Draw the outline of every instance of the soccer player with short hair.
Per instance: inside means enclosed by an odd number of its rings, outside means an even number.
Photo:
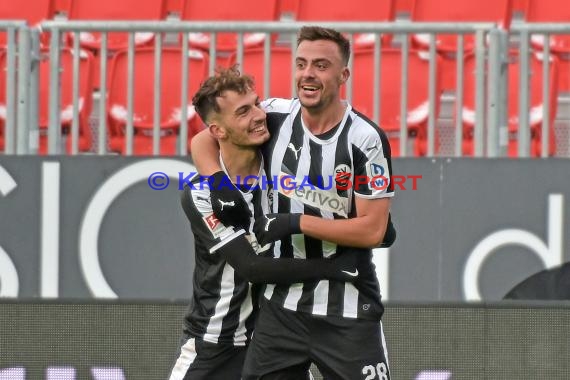
[[[391,166],[390,144],[383,130],[340,98],[340,88],[349,78],[348,60],[350,55],[350,42],[335,30],[311,26],[302,28],[299,34],[295,62],[295,76],[298,99],[268,99],[261,104],[267,113],[267,124],[271,137],[262,147],[266,172],[270,177],[290,175],[302,182],[307,178],[313,187],[284,190],[277,181],[270,192],[271,214],[257,217],[254,229],[261,244],[274,241],[274,257],[313,260],[349,254],[365,258],[367,265],[358,267],[359,280],[354,283],[331,280],[318,280],[289,285],[268,285],[265,291],[254,337],[248,351],[244,368],[244,379],[282,379],[279,374],[286,374],[289,368],[307,367],[314,362],[326,379],[391,379],[381,319],[384,309],[381,300],[379,285],[372,259],[371,247],[380,245],[389,229],[389,213],[393,187],[390,180]],[[215,142],[203,133],[195,137],[192,144],[192,154],[196,165],[205,173],[216,173],[220,167],[213,158],[217,153]],[[342,179],[366,176],[375,179],[364,183],[355,181],[351,187],[336,187],[326,189],[319,185],[319,178],[337,178],[338,173]]]
[[[210,189],[225,185],[214,180],[206,183],[204,178],[197,175],[181,194],[181,203],[190,223],[195,243],[195,265],[191,303],[185,317],[184,330],[176,362],[169,379],[216,380],[240,380],[247,346],[251,338],[257,304],[255,290],[250,283],[290,284],[295,282],[327,279],[340,281],[355,280],[350,274],[358,270],[358,260],[351,255],[339,256],[337,260],[300,261],[292,259],[276,259],[271,255],[270,245],[259,245],[251,231],[255,220],[250,218],[248,225],[236,227],[225,226],[215,217],[210,199]],[[262,157],[258,147],[269,139],[265,112],[260,108],[259,99],[254,90],[252,79],[234,69],[223,70],[206,80],[193,98],[195,108],[220,146],[219,163],[223,168],[226,177],[237,183],[236,179],[250,176],[255,180],[265,175]],[[255,182],[238,185],[239,194],[253,216],[261,216],[269,211],[267,189]],[[305,367],[289,373],[290,380],[308,378],[309,373]],[[221,204],[221,207],[231,207],[231,204]]]

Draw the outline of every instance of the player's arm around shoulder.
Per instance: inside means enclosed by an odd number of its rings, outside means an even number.
[[[210,133],[209,129],[204,129],[194,136],[191,141],[191,157],[199,173],[206,175],[211,175],[221,170],[221,167],[219,161],[219,146],[217,141]]]

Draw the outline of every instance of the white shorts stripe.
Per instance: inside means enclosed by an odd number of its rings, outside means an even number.
[[[174,366],[170,375],[169,380],[182,380],[186,374],[186,373],[196,358],[197,354],[195,344],[195,338],[190,338],[181,348],[181,352]]]
[[[384,353],[386,360],[386,364],[389,371],[389,362],[387,346],[384,333],[383,330],[383,325],[381,321],[380,322],[380,329],[381,341]]]

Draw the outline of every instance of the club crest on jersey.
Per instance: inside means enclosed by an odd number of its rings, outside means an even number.
[[[336,166],[334,170],[335,176],[335,180],[337,187],[346,187],[349,182],[350,181],[352,176],[351,169],[348,165],[344,164],[341,164]]]
[[[371,178],[369,185],[370,190],[384,190],[388,188],[390,181],[390,175],[386,158],[379,158],[373,161],[369,161],[366,167],[368,177]]]

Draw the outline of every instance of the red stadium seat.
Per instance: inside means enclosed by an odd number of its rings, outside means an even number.
[[[0,0],[0,20],[26,20],[29,26],[34,26],[44,20],[52,19],[55,11],[54,0],[35,0],[33,6],[24,1],[4,0]],[[3,32],[0,35],[0,46],[3,46],[7,44],[7,34]],[[45,42],[43,38],[41,42]]]
[[[297,13],[300,0],[280,0],[279,3],[280,14],[282,15],[287,14],[294,15]]]
[[[92,144],[92,138],[88,122],[92,106],[92,81],[93,57],[91,53],[82,50],[80,55],[79,78],[79,132],[78,141],[79,151],[89,151]],[[60,58],[60,122],[63,136],[66,143],[66,151],[71,153],[71,136],[73,101],[73,55],[70,49],[63,49]],[[42,51],[40,56],[39,111],[38,119],[40,136],[39,147],[39,154],[47,154],[47,135],[49,120],[49,99],[51,95],[50,86],[50,63],[48,51]],[[5,109],[6,100],[4,71],[3,68],[0,83],[0,109]],[[0,129],[3,129],[6,117],[5,112],[0,112]],[[5,68],[4,54],[0,58],[0,67]]]
[[[147,0],[143,1],[137,0],[72,0],[68,18],[72,20],[160,20],[165,19],[166,13],[166,4],[165,0]],[[128,47],[128,35],[125,33],[108,33],[108,50],[118,50]],[[79,38],[82,47],[97,50],[100,48],[100,33],[82,32]],[[149,32],[135,33],[135,46],[141,46],[151,43],[155,35]],[[73,35],[69,34],[70,41]]]
[[[81,50],[80,55],[79,80],[79,151],[90,151],[92,144],[92,137],[89,125],[89,118],[92,107],[93,77],[94,58],[91,53]],[[73,54],[71,49],[63,49],[61,53],[60,62],[61,67],[60,74],[60,119],[63,135],[67,136],[71,134],[73,102]],[[49,122],[49,99],[52,92],[50,88],[50,64],[48,52],[44,51],[41,58],[40,69],[39,117],[40,139],[39,153],[43,154],[47,152],[47,130]],[[67,151],[71,152],[71,137],[67,138]]]
[[[266,67],[264,61],[264,48],[257,48],[247,49],[244,51],[243,60],[240,70],[250,75],[254,78],[256,86],[256,90],[260,97],[264,98],[273,97],[290,98],[294,96],[291,91],[292,89],[292,77],[291,79],[292,62],[291,49],[287,47],[273,47],[271,50],[271,73],[270,78],[271,80],[269,97],[263,94],[264,86],[264,74]],[[228,65],[231,66],[237,62],[237,56],[234,52],[229,58]]]
[[[558,61],[558,65],[557,78],[558,86],[557,84],[558,92],[561,93],[570,94],[570,60],[565,60],[560,58]]]
[[[152,154],[152,145],[154,110],[154,48],[140,48],[135,51],[134,88],[134,103],[133,110],[134,140],[133,153],[139,155]],[[161,154],[166,155],[176,154],[176,140],[181,122],[181,91],[182,53],[180,48],[165,48],[162,52],[161,91],[161,116],[160,120]],[[110,149],[124,154],[126,149],[125,142],[125,129],[127,122],[128,55],[126,51],[119,51],[113,59],[111,67],[107,102],[109,133],[111,138]],[[189,81],[187,113],[188,133],[189,139],[202,128],[202,123],[190,103],[194,93],[207,75],[208,63],[208,56],[201,51],[191,50],[189,54]]]
[[[394,21],[394,0],[352,0],[348,6],[345,1],[337,0],[333,0],[326,2],[319,0],[300,0],[296,20],[306,22],[331,21],[339,21],[346,22],[350,21],[381,22]],[[355,48],[362,48],[374,45],[374,35],[369,33],[362,34],[355,34],[353,44]],[[387,44],[391,40],[385,34],[382,38],[383,44]]]
[[[558,59],[552,55],[551,60],[549,85],[550,115],[544,116],[543,111],[542,88],[543,84],[542,75],[542,61],[536,53],[529,56],[530,75],[529,81],[530,85],[529,97],[530,109],[529,121],[531,137],[531,156],[537,157],[541,156],[541,131],[543,118],[548,116],[550,128],[549,155],[554,155],[555,149],[554,119],[556,114],[557,94]],[[518,153],[519,95],[519,55],[514,51],[509,54],[508,77],[508,115],[508,155],[515,158]],[[462,118],[464,130],[463,149],[463,155],[472,155],[474,151],[473,131],[475,123],[475,85],[476,81],[475,70],[475,56],[471,54],[465,58],[464,74],[464,103],[462,113]]]
[[[512,0],[489,0],[469,1],[447,0],[415,0],[410,20],[418,22],[493,22],[506,29],[510,27],[512,11]],[[436,46],[438,51],[448,53],[456,51],[457,40],[456,35],[446,35],[438,34],[436,37]],[[413,36],[414,43],[421,48],[427,48],[429,45],[429,35],[417,34]],[[464,42],[464,50],[467,51],[473,50],[475,46],[475,39],[474,35],[465,35]]]
[[[567,2],[562,0],[529,0],[526,15],[526,22],[555,23],[568,23],[570,20],[570,9]],[[570,35],[550,35],[550,47],[553,52],[560,53],[570,53]],[[544,46],[544,38],[540,35],[533,35],[531,39],[534,45],[540,47]]]
[[[429,63],[425,53],[418,51],[411,51],[409,55],[408,87],[408,102],[407,123],[409,135],[414,140],[413,153],[418,156],[424,156],[427,152],[427,138]],[[401,50],[395,49],[383,48],[381,59],[381,74],[380,97],[381,106],[380,115],[380,125],[389,137],[392,149],[392,157],[400,156],[400,102],[402,69],[401,60]],[[355,51],[352,75],[353,81],[353,90],[352,104],[354,108],[369,118],[373,118],[374,59],[372,50]],[[441,58],[436,56],[436,115],[439,111],[439,100],[441,92]]]
[[[512,0],[512,4],[513,16],[515,16],[516,15],[514,14],[525,15],[528,9],[528,4],[529,0]]]
[[[211,3],[203,0],[184,0],[184,5],[181,19],[191,21],[278,21],[280,9],[278,0],[243,0],[239,1],[231,0],[216,0]],[[232,51],[236,49],[237,45],[237,34],[233,33],[217,33],[217,51]],[[189,36],[190,46],[206,50],[209,49],[210,37],[208,33],[191,33]],[[244,46],[248,48],[262,45],[265,39],[265,34],[261,33],[244,33]]]

